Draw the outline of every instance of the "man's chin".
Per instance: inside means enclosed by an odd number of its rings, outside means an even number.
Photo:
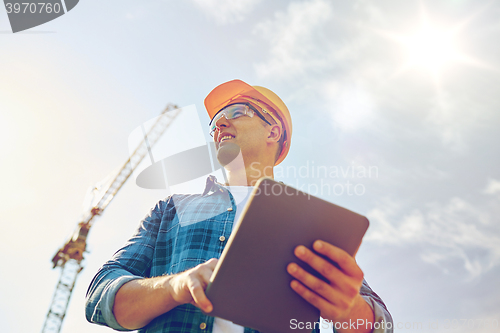
[[[225,166],[232,162],[238,156],[240,152],[240,148],[236,143],[228,142],[224,142],[219,144],[219,146],[217,150],[217,159],[222,166]]]

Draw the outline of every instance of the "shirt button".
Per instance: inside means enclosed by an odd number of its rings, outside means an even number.
[[[204,330],[206,327],[206,323],[204,322],[202,322],[199,327],[200,327],[200,329]]]
[[[220,236],[219,239],[221,242],[225,241],[225,236]]]
[[[227,208],[227,211],[232,211],[233,209],[234,208],[231,207]]]

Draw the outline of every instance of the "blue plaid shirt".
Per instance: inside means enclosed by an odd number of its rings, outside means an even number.
[[[116,320],[112,312],[115,294],[122,285],[132,280],[180,273],[207,261],[212,258],[219,258],[231,233],[236,211],[236,203],[228,190],[216,182],[215,177],[209,176],[203,195],[173,195],[159,202],[143,220],[135,234],[113,257],[101,267],[92,281],[87,292],[86,315],[88,321],[110,327],[116,330],[127,331]],[[190,304],[183,304],[156,318],[138,332],[156,333],[172,331],[179,332],[212,332],[214,317],[205,315],[196,307]],[[364,282],[361,293],[375,311],[376,319],[388,321],[390,316],[381,299]],[[258,332],[249,328],[245,328],[245,333]]]

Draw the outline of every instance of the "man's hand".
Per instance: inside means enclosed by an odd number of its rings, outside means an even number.
[[[205,289],[209,282],[211,276],[218,260],[213,258],[208,261],[184,272],[177,274],[171,279],[167,285],[171,290],[171,296],[179,305],[189,303],[198,307],[207,313],[212,311],[212,305],[205,294]]]
[[[314,250],[338,264],[339,268],[319,256],[304,246],[298,246],[294,252],[297,257],[306,263],[327,279],[329,284],[310,274],[294,263],[290,263],[287,267],[288,272],[296,279],[291,282],[291,288],[314,306],[319,309],[322,317],[330,321],[343,323],[355,322],[359,319],[363,319],[365,323],[368,321],[373,322],[374,318],[372,310],[359,293],[363,280],[364,274],[357,264],[353,257],[341,249],[323,241],[318,240],[313,245]],[[365,325],[359,327],[359,331],[364,331]],[[341,331],[349,331],[350,327]]]
[[[132,330],[144,327],[155,318],[180,305],[189,303],[199,307],[206,312],[212,312],[212,304],[207,298],[204,291],[207,285],[218,260],[213,258],[206,262],[184,272],[173,275],[160,276],[152,278],[132,280],[124,284],[116,293],[113,308],[113,312],[118,323],[125,328]]]

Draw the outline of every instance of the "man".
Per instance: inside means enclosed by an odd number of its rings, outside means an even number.
[[[252,330],[203,314],[201,308],[208,314],[213,308],[204,291],[230,234],[233,223],[245,202],[245,195],[238,194],[255,184],[260,177],[273,177],[273,167],[283,161],[289,151],[292,132],[291,118],[288,109],[278,96],[266,88],[249,85],[239,80],[232,80],[217,87],[205,98],[205,105],[211,120],[210,131],[214,138],[218,159],[225,169],[227,176],[226,186],[216,182],[215,177],[209,176],[205,190],[202,195],[173,195],[157,204],[143,221],[135,235],[98,271],[88,290],[86,314],[89,321],[120,330],[132,330],[142,328],[141,332],[252,332]],[[319,309],[322,317],[332,322],[339,332],[369,332],[392,320],[383,302],[364,282],[362,272],[352,257],[342,250],[318,239],[313,245],[314,249],[337,263],[339,268],[333,266],[304,246],[297,246],[294,254],[331,281],[326,283],[301,269],[297,264],[290,263],[286,269],[294,278],[289,287]],[[351,325],[362,321],[363,325]]]

